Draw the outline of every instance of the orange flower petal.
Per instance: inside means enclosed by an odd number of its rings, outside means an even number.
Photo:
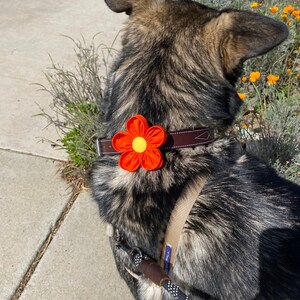
[[[164,144],[167,138],[167,134],[164,129],[159,126],[153,126],[149,128],[146,133],[145,138],[147,142],[148,147],[153,148],[158,148],[163,144]]]
[[[122,169],[132,172],[135,171],[140,167],[141,163],[141,159],[142,155],[134,151],[129,151],[121,154],[119,161],[119,164]]]
[[[114,135],[112,141],[112,145],[115,150],[119,152],[132,151],[132,144],[133,138],[132,134],[126,131],[122,131],[124,132],[119,132]]]
[[[252,8],[257,8],[259,4],[258,2],[255,2],[249,6]]]
[[[281,77],[273,74],[271,74],[267,76],[268,83],[271,85],[275,85],[276,83],[280,78]]]
[[[240,99],[243,100],[248,96],[244,93],[237,93]]]
[[[250,75],[250,79],[248,79],[252,82],[256,82],[260,77],[260,72],[256,71],[255,72],[251,72]]]
[[[132,117],[127,121],[126,126],[127,130],[135,137],[139,136],[144,137],[149,127],[147,120],[141,115],[136,115]]]
[[[297,18],[299,15],[300,17],[300,10],[296,10],[292,12],[293,16]]]
[[[290,13],[292,13],[294,10],[295,9],[294,6],[290,5],[289,5],[285,7],[284,6],[283,12],[287,14]]]
[[[268,9],[273,13],[276,13],[278,11],[278,7],[277,6],[273,6]]]
[[[163,158],[161,153],[160,150],[156,149],[151,149],[145,151],[142,156],[141,163],[142,167],[147,170],[153,170],[157,169],[161,167],[163,163]]]

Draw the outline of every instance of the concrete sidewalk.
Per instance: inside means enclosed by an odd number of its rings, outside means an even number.
[[[71,192],[56,172],[60,161],[67,158],[66,153],[52,149],[48,143],[39,142],[41,137],[56,141],[59,137],[54,127],[43,129],[46,125],[44,118],[32,116],[40,112],[38,105],[48,110],[51,99],[48,94],[39,91],[32,83],[45,83],[43,72],[50,64],[49,53],[55,61],[67,67],[73,66],[75,61],[72,42],[61,36],[66,35],[76,39],[83,35],[88,43],[97,32],[102,32],[99,39],[106,45],[110,46],[121,28],[127,16],[114,14],[106,6],[103,0],[80,0],[74,1],[48,0],[44,1],[32,0],[24,1],[12,0],[1,3],[0,18],[0,89],[1,93],[0,106],[0,174],[1,178],[0,209],[0,299],[17,299],[15,292],[29,267],[37,266],[19,299],[27,300],[122,299],[133,299],[128,289],[117,273],[96,205],[90,198],[88,193],[81,193],[74,203],[70,202]],[[59,219],[58,230],[52,230]],[[42,245],[46,245],[43,251],[37,255]]]

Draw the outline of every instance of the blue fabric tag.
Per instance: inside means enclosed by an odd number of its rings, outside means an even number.
[[[167,274],[169,274],[171,265],[170,264],[172,249],[173,248],[169,245],[166,245],[165,249],[164,262],[164,272]]]

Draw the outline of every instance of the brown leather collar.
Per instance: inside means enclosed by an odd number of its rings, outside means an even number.
[[[160,150],[169,151],[175,149],[183,148],[194,147],[201,145],[206,145],[212,143],[215,139],[213,130],[208,128],[201,128],[199,129],[183,131],[179,131],[167,132],[168,136],[166,141],[160,148]],[[97,152],[99,156],[108,155],[115,155],[120,153],[115,150],[112,146],[111,139],[97,138],[96,142],[96,146]]]

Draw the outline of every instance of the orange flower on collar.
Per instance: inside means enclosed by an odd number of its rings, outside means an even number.
[[[164,129],[159,126],[155,126],[149,127],[147,120],[141,115],[136,115],[127,120],[126,127],[127,131],[118,132],[113,136],[112,143],[113,148],[118,152],[123,152],[120,157],[119,162],[120,167],[130,172],[136,171],[141,166],[147,170],[153,170],[158,169],[162,166],[163,162],[162,154],[158,148],[166,142],[167,134]]]

